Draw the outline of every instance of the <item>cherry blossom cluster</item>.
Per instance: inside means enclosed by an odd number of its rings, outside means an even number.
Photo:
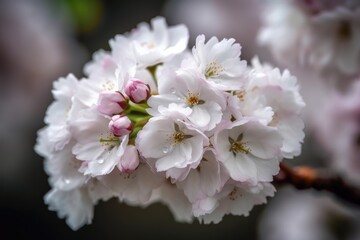
[[[190,222],[195,218],[204,223],[218,223],[227,214],[247,216],[254,205],[266,203],[268,197],[274,195],[275,189],[271,184],[273,178],[279,171],[279,163],[284,158],[291,158],[300,155],[304,124],[300,116],[305,104],[300,96],[296,78],[286,71],[260,64],[258,59],[254,59],[250,68],[245,61],[240,59],[241,47],[234,39],[224,39],[220,41],[215,37],[208,39],[203,35],[198,36],[192,51],[187,51],[188,31],[184,25],[168,26],[163,18],[157,16],[150,24],[142,23],[135,29],[123,35],[118,35],[110,41],[110,51],[98,50],[84,69],[86,77],[79,80],[71,74],[54,82],[52,93],[55,101],[48,108],[45,119],[46,126],[39,131],[35,150],[45,158],[45,167],[52,189],[44,196],[50,210],[57,211],[59,218],[65,218],[72,230],[92,222],[94,205],[99,201],[114,197],[125,203],[136,206],[146,206],[155,202],[162,202],[168,206],[178,221]]]
[[[298,64],[309,67],[323,74],[328,78],[333,79],[337,76],[344,77],[353,77],[359,73],[360,59],[360,2],[355,0],[277,0],[272,2],[264,13],[264,26],[260,32],[259,37],[259,43],[269,46],[274,57],[279,61],[286,64]]]

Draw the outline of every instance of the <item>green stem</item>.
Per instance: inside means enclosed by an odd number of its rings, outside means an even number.
[[[159,65],[160,65],[162,64],[158,64],[151,66],[147,67],[147,69],[150,73],[154,81],[156,86],[158,86],[156,75],[155,72],[156,74],[156,70]]]
[[[124,111],[125,114],[133,112],[137,112],[146,114],[146,115],[148,114],[145,108],[146,107],[141,106],[143,105],[137,104],[133,104],[135,105],[129,105],[128,109],[125,110],[127,111]]]
[[[106,139],[102,138],[101,137],[99,141],[102,142],[119,142],[119,139],[115,138]]]

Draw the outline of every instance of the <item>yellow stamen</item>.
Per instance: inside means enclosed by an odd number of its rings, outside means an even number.
[[[207,78],[218,77],[224,70],[222,66],[216,62],[212,62],[208,64],[205,69],[205,77]]]

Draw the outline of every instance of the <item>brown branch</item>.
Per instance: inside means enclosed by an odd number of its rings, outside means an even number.
[[[350,185],[344,181],[341,177],[325,176],[321,174],[312,168],[308,167],[302,167],[292,168],[283,163],[280,163],[280,170],[279,174],[274,177],[274,183],[287,183],[291,184],[298,189],[315,189],[320,191],[324,190],[332,193],[341,199],[354,204],[360,206],[360,189]]]

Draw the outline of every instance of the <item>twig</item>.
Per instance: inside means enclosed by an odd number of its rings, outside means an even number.
[[[274,181],[276,183],[287,183],[291,184],[298,189],[310,189],[312,188],[320,191],[324,190],[332,193],[341,199],[354,204],[360,206],[360,189],[350,185],[344,181],[341,177],[326,176],[322,175],[314,169],[309,167],[302,167],[292,168],[288,166],[284,163],[280,163],[280,170],[279,174],[275,176]]]

